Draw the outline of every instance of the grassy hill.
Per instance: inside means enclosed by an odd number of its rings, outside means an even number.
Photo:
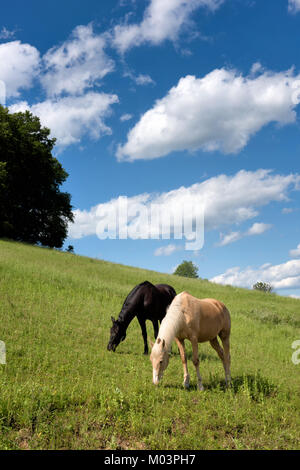
[[[0,339],[7,344],[7,364],[0,366],[0,449],[289,449],[299,449],[300,365],[293,365],[292,358],[292,342],[300,338],[300,300],[252,291],[138,269],[51,250],[0,240]],[[152,370],[149,358],[143,355],[143,343],[139,325],[136,319],[130,325],[126,339],[114,353],[106,351],[112,314],[117,317],[125,297],[134,286],[145,279],[155,283],[169,283],[179,292],[186,290],[197,297],[214,297],[224,302],[230,310],[232,318],[231,352],[233,387],[225,392],[223,367],[214,350],[206,343],[200,346],[200,370],[205,388],[204,392],[197,392],[195,371],[190,359],[191,388],[188,392],[182,387],[183,375],[181,362],[175,343],[169,366],[165,373],[163,383],[157,387],[152,385]],[[152,324],[147,322],[148,337],[153,338]],[[187,343],[189,360],[191,356],[191,345]]]

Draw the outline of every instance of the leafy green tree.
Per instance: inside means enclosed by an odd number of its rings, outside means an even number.
[[[180,265],[179,264],[173,274],[185,277],[196,278],[198,278],[198,268],[192,261],[188,261],[184,260]]]
[[[253,285],[253,289],[256,290],[262,291],[267,293],[271,293],[273,289],[271,285],[269,283],[261,282],[257,282]]]
[[[29,112],[21,113],[10,113],[8,109],[0,105],[0,236],[26,242],[52,247],[60,248],[67,235],[68,222],[73,221],[73,217],[70,194],[60,191],[59,187],[63,184],[68,175],[59,162],[51,153],[55,143],[55,139],[49,137],[50,130],[41,126],[39,118],[34,116]]]

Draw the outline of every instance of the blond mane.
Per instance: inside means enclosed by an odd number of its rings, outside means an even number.
[[[163,319],[161,323],[158,336],[161,340],[165,340],[166,348],[169,352],[172,342],[183,325],[184,319],[182,311],[181,299],[182,293],[176,296],[173,301],[168,308],[166,315]]]

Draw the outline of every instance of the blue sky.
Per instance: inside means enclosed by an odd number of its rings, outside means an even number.
[[[13,112],[28,109],[39,117],[57,139],[55,154],[70,175],[63,189],[71,193],[75,214],[75,224],[71,226],[65,245],[73,244],[76,253],[163,272],[171,272],[184,259],[192,260],[199,268],[199,276],[219,282],[251,288],[256,280],[271,282],[278,294],[300,296],[300,202],[299,127],[300,65],[299,53],[300,0],[133,0],[87,1],[71,0],[45,2],[12,0],[3,7],[0,22],[0,79],[6,88],[6,104]],[[179,212],[188,201],[194,203],[196,212],[204,204],[204,246],[199,250],[185,250],[185,239],[145,239],[145,228],[138,212],[131,222],[139,227],[141,239],[99,239],[100,210],[113,211],[121,196],[126,197],[131,210],[138,203],[149,211],[152,204],[160,205],[164,219],[175,207]]]

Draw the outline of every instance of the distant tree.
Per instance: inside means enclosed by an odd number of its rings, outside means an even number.
[[[59,187],[63,184],[68,175],[59,162],[51,153],[55,143],[55,139],[49,137],[50,130],[41,126],[39,118],[34,116],[30,112],[20,113],[10,113],[8,109],[0,105],[0,236],[17,240],[45,246],[60,248],[67,235],[67,229],[69,221],[73,221],[72,207],[70,202],[71,198],[68,193],[60,191]]]
[[[72,245],[68,245],[67,249],[66,247],[66,252],[74,254],[74,246]]]
[[[173,274],[185,277],[194,278],[198,278],[198,268],[192,261],[188,261],[184,260],[180,265],[179,264]]]
[[[261,282],[257,282],[253,285],[253,289],[256,290],[262,291],[267,293],[271,293],[273,289],[273,288],[269,283]]]

